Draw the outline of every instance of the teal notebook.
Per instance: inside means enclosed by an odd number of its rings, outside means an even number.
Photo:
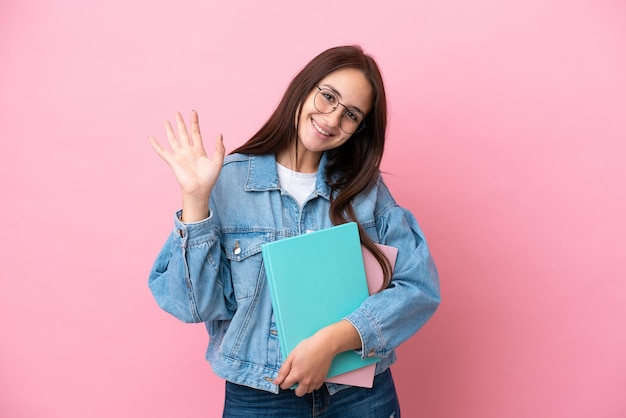
[[[283,359],[291,352],[300,341],[311,336],[320,329],[338,321],[355,310],[369,295],[357,224],[353,222],[269,243],[262,246],[262,252]],[[360,355],[354,351],[347,351],[335,357],[329,370],[328,378],[378,362],[378,358],[361,359]]]

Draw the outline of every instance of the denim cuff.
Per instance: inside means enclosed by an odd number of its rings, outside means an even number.
[[[357,351],[363,359],[376,356],[383,357],[387,354],[382,336],[382,333],[375,320],[369,313],[369,312],[361,307],[352,313],[344,318],[344,319],[348,321],[355,327],[361,338],[362,344],[362,349]]]
[[[202,220],[194,222],[181,222],[182,210],[180,210],[175,213],[175,225],[174,236],[177,242],[182,246],[195,245],[210,241],[215,234],[215,225],[214,225],[212,213],[210,211],[208,217]]]

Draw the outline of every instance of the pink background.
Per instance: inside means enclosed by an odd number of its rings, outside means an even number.
[[[601,417],[626,417],[626,266],[626,165],[626,4],[620,0],[403,1],[382,3],[378,1],[259,2],[34,0],[29,2],[3,1],[0,7],[0,103],[2,223],[1,279],[0,415],[4,417],[219,417],[224,383],[213,375],[203,356],[207,339],[203,326],[182,324],[157,308],[146,285],[149,267],[172,225],[172,214],[179,206],[178,188],[168,168],[148,146],[148,133],[164,139],[162,122],[176,111],[198,110],[207,142],[221,131],[230,150],[250,136],[272,111],[292,76],[315,54],[338,44],[359,43],[379,60],[387,83],[391,120],[384,170],[396,199],[415,213],[428,238],[440,270],[444,303],[431,322],[400,349],[400,360],[393,368],[406,417]]]

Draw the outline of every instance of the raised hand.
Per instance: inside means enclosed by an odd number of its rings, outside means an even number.
[[[169,121],[165,121],[165,128],[168,140],[170,151],[164,149],[152,135],[148,137],[152,146],[157,153],[171,168],[181,188],[183,203],[183,220],[188,223],[204,219],[208,214],[208,202],[211,191],[218,177],[222,167],[225,151],[221,134],[215,139],[215,149],[212,158],[208,158],[202,142],[197,111],[193,111],[191,117],[191,134],[188,133],[187,128],[180,113],[176,112],[175,116],[178,133],[177,137]]]

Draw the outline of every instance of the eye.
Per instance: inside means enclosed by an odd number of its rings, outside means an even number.
[[[345,115],[347,115],[350,121],[354,122],[357,124],[359,124],[361,120],[361,118],[359,114],[354,112],[354,111],[349,110],[347,111],[346,111]]]
[[[332,105],[334,105],[337,101],[335,95],[328,91],[324,90],[323,89],[320,93],[324,98],[326,102]]]

